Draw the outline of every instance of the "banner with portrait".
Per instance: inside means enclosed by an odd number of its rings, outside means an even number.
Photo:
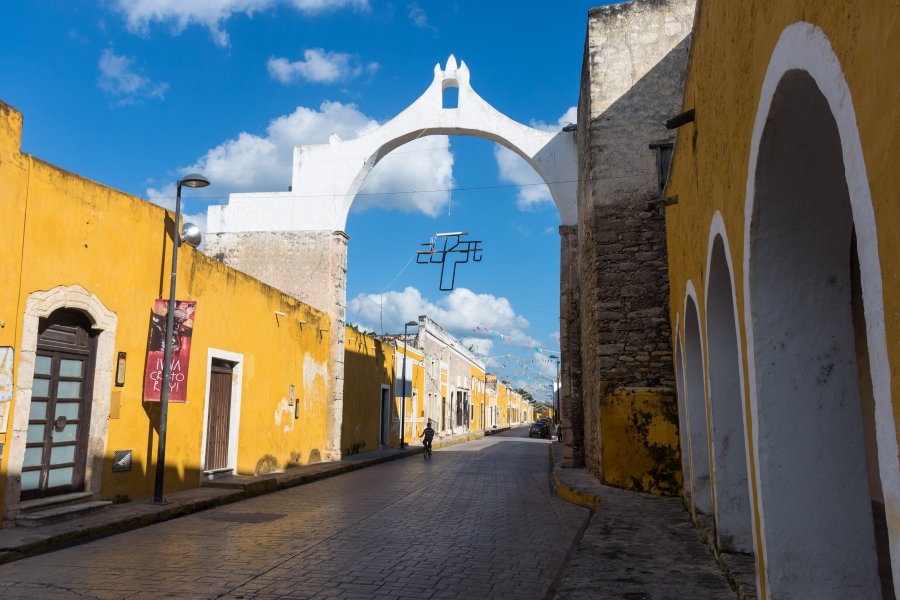
[[[192,332],[196,305],[195,301],[175,301],[174,326],[172,334],[172,344],[171,367],[169,379],[169,402],[186,403],[187,379]],[[154,304],[151,316],[146,369],[144,381],[144,401],[159,402],[162,386],[168,299],[156,299]]]

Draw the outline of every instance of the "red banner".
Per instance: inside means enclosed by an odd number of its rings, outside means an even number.
[[[195,301],[175,301],[174,328],[172,339],[172,353],[169,383],[169,402],[186,403],[187,379],[192,331],[196,305]],[[151,316],[150,331],[144,386],[144,400],[158,402],[161,395],[164,358],[164,346],[168,308],[168,299],[156,299]]]

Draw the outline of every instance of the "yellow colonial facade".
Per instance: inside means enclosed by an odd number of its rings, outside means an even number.
[[[350,455],[399,445],[399,399],[393,393],[395,356],[393,346],[347,325],[345,329],[344,400],[341,440],[343,455]]]
[[[0,500],[4,522],[16,517],[25,498],[47,498],[62,491],[80,492],[92,499],[124,500],[150,496],[153,488],[160,403],[144,401],[144,374],[153,301],[167,297],[173,230],[171,212],[55,167],[20,151],[22,114],[0,103],[0,210],[8,244],[2,259],[2,292],[0,296],[0,342],[4,356],[0,378]],[[215,454],[218,470],[249,474],[321,460],[326,442],[326,381],[330,321],[327,316],[184,245],[179,254],[177,299],[196,301],[185,402],[169,404],[165,488],[166,493],[197,486]],[[79,358],[64,350],[49,354],[41,348],[73,332],[82,336],[89,351]],[[228,400],[210,416],[211,372],[225,370],[226,382],[212,393]],[[41,374],[54,360],[71,370],[47,379]],[[113,470],[113,456],[122,467],[127,450],[131,468]],[[75,445],[57,448],[56,442],[71,438]],[[63,402],[63,389],[74,390],[68,403]],[[59,448],[66,449],[68,461],[56,458]],[[211,437],[216,440],[216,453],[210,451]]]
[[[752,2],[699,1],[684,99],[685,123],[679,128],[666,193],[670,205],[666,208],[671,316],[680,412],[685,493],[694,512],[713,516],[719,552],[754,555],[760,598],[891,598],[900,579],[900,476],[897,429],[900,392],[900,207],[897,197],[900,157],[900,11],[895,3],[882,1],[759,0]]]

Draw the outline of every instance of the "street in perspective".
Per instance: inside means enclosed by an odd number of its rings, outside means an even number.
[[[0,566],[0,597],[28,599],[101,598],[545,598],[556,583],[570,551],[587,521],[589,510],[554,497],[549,478],[548,441],[529,438],[521,429],[435,450],[431,461],[419,454],[295,488],[261,496],[93,542]]]

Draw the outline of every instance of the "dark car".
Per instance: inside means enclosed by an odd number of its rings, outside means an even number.
[[[550,438],[550,431],[548,426],[545,422],[541,421],[536,421],[530,426],[529,433],[529,438],[534,437],[538,437],[548,439]]]

